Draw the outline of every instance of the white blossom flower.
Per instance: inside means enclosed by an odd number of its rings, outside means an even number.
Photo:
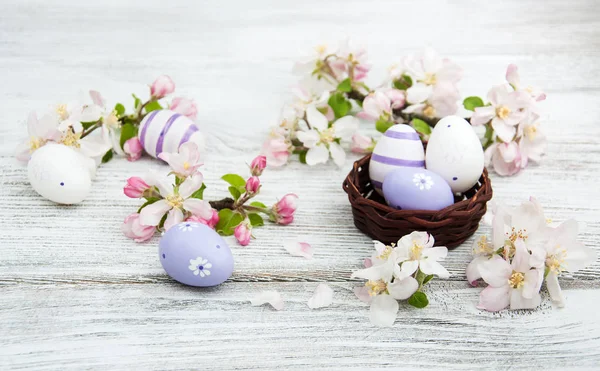
[[[212,269],[212,264],[206,259],[202,257],[198,257],[195,259],[190,259],[189,261],[189,265],[188,269],[192,271],[194,275],[202,277],[208,276],[211,274],[210,269],[211,267]]]
[[[410,234],[402,237],[398,242],[398,246],[396,248],[398,259],[397,261],[401,263],[399,278],[403,279],[412,275],[419,269],[425,274],[429,275],[431,274],[436,275],[442,278],[449,278],[449,272],[437,261],[445,259],[448,251],[446,247],[441,246],[433,247],[434,242],[434,238],[425,232],[414,231]]]
[[[297,131],[296,136],[308,150],[306,157],[306,162],[309,166],[327,162],[330,156],[339,167],[344,164],[346,155],[342,147],[338,142],[349,141],[358,128],[358,121],[355,117],[347,116],[341,118],[336,121],[329,128],[329,123],[326,117],[313,106],[311,106],[306,110],[307,122],[302,123],[303,128],[308,129],[304,131]]]

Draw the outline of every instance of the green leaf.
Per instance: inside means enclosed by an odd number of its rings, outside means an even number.
[[[219,211],[219,221],[215,228],[217,232],[226,236],[233,235],[235,227],[237,227],[243,220],[242,215],[229,209],[226,208]]]
[[[160,198],[150,198],[138,209],[137,213],[139,213],[141,212],[143,208],[160,200]]]
[[[163,108],[158,101],[150,101],[144,108],[144,109],[146,112],[147,113],[157,110],[159,110]]]
[[[471,96],[464,99],[463,104],[464,108],[473,112],[475,108],[484,106],[484,104],[483,100],[479,97],[475,96]]]
[[[206,188],[206,185],[203,183],[201,187],[190,196],[191,198],[202,199],[203,199],[203,193]]]
[[[350,79],[351,78],[347,78],[341,82],[337,87],[337,90],[341,92],[344,92],[348,93],[352,91],[352,83]]]
[[[411,122],[412,127],[419,133],[426,135],[430,135],[432,131],[431,127],[424,121],[420,119],[416,118],[413,118]]]
[[[254,213],[250,213],[249,215],[248,213],[248,217],[250,221],[250,222],[253,227],[262,226],[264,225],[264,221],[262,217],[258,214]]]
[[[413,83],[412,78],[408,75],[402,75],[399,79],[395,80],[394,80],[393,84],[396,89],[402,90],[406,90],[411,87]]]
[[[430,274],[432,275],[427,275],[424,279],[422,284],[424,285],[426,284],[434,278],[434,275]]]
[[[128,123],[129,124],[124,124],[121,129],[120,145],[122,149],[126,141],[138,135],[138,129],[137,127],[133,125]]]
[[[382,133],[383,133],[392,126],[394,125],[394,123],[389,121],[379,119],[376,123],[376,130]]]
[[[299,153],[299,160],[302,164],[306,164],[306,156],[308,151],[303,151]]]
[[[123,115],[124,114],[126,110],[123,104],[119,103],[117,103],[114,108],[114,110],[119,117]]]
[[[231,195],[233,196],[234,200],[238,200],[241,196],[241,193],[238,187],[233,186],[229,186],[228,188]]]
[[[164,224],[167,218],[168,214],[169,213],[165,213],[165,214],[161,219],[158,226],[156,227],[160,229],[164,227]]]
[[[417,308],[422,308],[426,307],[429,303],[428,299],[425,293],[424,293],[420,291],[416,291],[408,300],[408,304],[409,304]]]
[[[112,149],[109,149],[102,158],[101,162],[103,163],[107,163],[109,161],[113,158],[113,154],[114,154]]]
[[[142,103],[140,98],[139,98],[134,94],[132,94],[132,96],[134,99],[134,109],[137,109]]]
[[[222,179],[231,185],[238,188],[243,187],[245,187],[246,183],[246,181],[240,175],[234,174],[226,174],[221,177],[221,179]]]
[[[332,94],[328,101],[329,106],[331,107],[334,112],[336,119],[347,115],[350,111],[352,107],[351,102],[347,100],[343,93],[339,92]]]
[[[98,123],[98,121],[92,121],[90,122],[81,122],[81,124],[84,130],[86,130],[93,126],[94,125]]]
[[[251,202],[250,205],[251,206],[262,208],[266,209],[267,207],[266,205],[258,201],[253,201],[255,202]]]

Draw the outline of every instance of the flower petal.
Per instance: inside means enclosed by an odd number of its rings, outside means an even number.
[[[333,160],[335,164],[339,167],[343,166],[345,162],[346,155],[344,150],[339,144],[335,143],[330,143],[329,146],[329,151]]]
[[[384,263],[376,265],[356,271],[352,273],[351,278],[361,278],[376,281],[381,279],[388,283],[391,280],[394,273],[394,268],[395,262],[389,260]]]
[[[321,283],[317,287],[312,297],[308,301],[308,307],[311,309],[315,309],[330,306],[333,302],[333,291],[327,284]]]
[[[151,226],[157,226],[160,222],[165,213],[173,207],[165,200],[160,200],[143,208],[140,213],[140,223],[144,225]]]
[[[510,310],[525,309],[534,309],[540,305],[541,301],[541,297],[539,293],[534,294],[532,298],[526,298],[522,296],[522,292],[519,290],[512,290],[510,294]]]
[[[470,121],[473,126],[483,125],[491,120],[495,115],[495,108],[491,106],[486,106],[482,107],[476,107],[474,113],[472,116]]]
[[[402,263],[400,267],[400,272],[399,279],[403,279],[411,275],[418,269],[419,265],[419,261],[415,260],[407,260],[403,262]]]
[[[251,299],[251,306],[259,306],[267,303],[271,305],[275,309],[279,311],[283,309],[284,303],[282,298],[279,292],[275,291],[262,291]]]
[[[417,290],[419,286],[418,281],[411,276],[401,279],[397,279],[392,283],[388,284],[387,287],[389,294],[395,299],[399,300],[403,300],[407,299],[414,294]]]
[[[288,241],[284,244],[284,248],[290,255],[303,257],[310,260],[313,256],[313,249],[311,245],[305,242]]]
[[[406,92],[407,92],[406,101],[412,104],[417,104],[421,103],[425,101],[429,98],[433,91],[432,85],[431,87],[423,83],[417,83],[408,88]]]
[[[320,131],[327,129],[329,123],[326,117],[320,112],[317,109],[313,104],[307,108],[306,112],[307,120],[311,127]]]
[[[477,282],[481,277],[479,269],[479,265],[485,261],[489,259],[488,257],[480,256],[473,259],[468,265],[466,269],[466,276],[468,281],[471,286],[477,286]]]
[[[436,275],[441,278],[449,278],[450,274],[440,263],[431,259],[425,259],[420,261],[419,267],[422,272],[428,275],[432,274]]]
[[[436,247],[435,247],[423,249],[422,255],[425,257],[436,261],[445,259],[449,250],[446,247],[442,246],[438,246]]]
[[[552,300],[554,302],[561,308],[565,306],[565,300],[560,287],[558,280],[558,276],[554,273],[550,272],[546,277],[546,286]]]
[[[196,173],[189,177],[180,185],[179,190],[179,194],[182,198],[186,199],[190,197],[194,192],[201,188],[203,181],[203,175],[200,173]]]
[[[373,297],[369,294],[369,289],[365,286],[356,286],[358,287],[354,287],[353,291],[357,298],[362,301],[366,303],[370,303],[371,302]]]
[[[297,131],[296,134],[297,138],[301,141],[304,146],[308,148],[312,148],[316,146],[320,139],[320,137],[319,133],[315,130],[309,130],[307,131]]]
[[[210,220],[213,215],[213,210],[209,203],[205,200],[202,200],[194,198],[188,198],[183,202],[183,206],[186,210],[199,217],[203,219]]]
[[[183,214],[181,210],[177,208],[172,208],[168,213],[167,219],[165,221],[164,225],[165,231],[170,229],[173,226],[182,222],[184,218],[183,219]]]
[[[499,256],[495,255],[490,259],[481,263],[479,266],[479,271],[481,276],[485,282],[489,285],[493,287],[502,287],[507,285],[507,282],[512,272],[512,268],[509,263]]]
[[[478,309],[483,309],[489,311],[498,311],[504,309],[509,305],[510,301],[510,287],[507,285],[499,287],[495,287],[489,286],[484,289],[480,294],[479,304],[477,306]]]
[[[358,129],[359,125],[359,120],[352,116],[346,116],[337,120],[334,124],[334,129],[335,137],[340,138],[345,141],[349,141]]]
[[[384,294],[376,296],[372,299],[371,303],[370,312],[369,316],[371,323],[377,326],[387,327],[391,327],[394,323],[399,309],[399,305],[397,301],[389,295]]]
[[[321,144],[308,150],[306,157],[306,163],[311,166],[322,163],[326,163],[329,158],[329,152],[325,145]]]

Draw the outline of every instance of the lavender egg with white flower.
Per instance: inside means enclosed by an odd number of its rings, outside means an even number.
[[[219,234],[205,224],[193,222],[183,222],[171,227],[162,237],[159,243],[159,258],[162,265],[167,274],[176,281],[191,286],[206,287],[218,285],[225,281],[232,275],[234,266],[233,256],[229,247]]]
[[[176,153],[182,144],[188,142],[192,142],[196,144],[201,152],[205,146],[204,136],[199,130],[195,123],[187,117],[179,113],[169,110],[155,110],[146,115],[140,124],[138,134],[138,138],[144,149],[148,154],[156,158],[161,152]]]
[[[390,206],[398,209],[413,210],[440,210],[454,203],[454,198],[450,187],[444,179],[438,175],[426,169],[412,168],[399,168],[386,175],[383,184],[383,194],[387,202]]]
[[[425,158],[423,146],[418,134],[412,127],[404,124],[398,124],[389,128],[378,141],[372,153],[369,168],[369,173],[371,181],[375,190],[381,194],[382,184],[387,174],[399,168],[424,168],[425,164]]]
[[[448,116],[438,121],[432,132],[427,146],[426,157],[426,168],[441,176],[450,186],[454,193],[466,192],[477,183],[483,171],[484,165],[484,155],[481,143],[471,125],[463,118],[456,116]]]
[[[84,156],[73,148],[62,144],[54,143],[48,143],[34,151],[28,163],[28,178],[33,189],[44,198],[60,204],[76,204],[82,202],[90,192],[92,180],[95,176],[96,166],[94,160]]]

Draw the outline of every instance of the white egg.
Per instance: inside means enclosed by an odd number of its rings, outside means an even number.
[[[146,152],[153,157],[157,157],[161,152],[173,153],[177,152],[182,143],[189,142],[195,142],[201,152],[205,146],[205,141],[203,135],[192,120],[185,116],[170,110],[157,110],[149,113],[141,122],[138,133],[138,137]]]
[[[424,151],[422,143],[416,131],[410,126],[403,124],[399,124],[391,127],[384,133],[377,143],[372,154],[369,166],[369,173],[371,181],[375,190],[381,194],[382,184],[385,177],[388,173],[401,167],[414,167],[421,168],[425,167]]]
[[[463,118],[456,116],[447,116],[438,122],[432,132],[427,145],[426,156],[426,168],[440,175],[450,186],[453,192],[458,193],[466,191],[475,185],[483,172],[484,164],[484,155],[481,143],[471,125]]]
[[[28,175],[31,186],[35,191],[43,197],[54,202],[62,204],[77,204],[84,200],[91,190],[91,181],[96,169],[94,161],[86,157],[72,148],[61,144],[53,143],[48,143],[34,152],[31,157],[28,164]]]

